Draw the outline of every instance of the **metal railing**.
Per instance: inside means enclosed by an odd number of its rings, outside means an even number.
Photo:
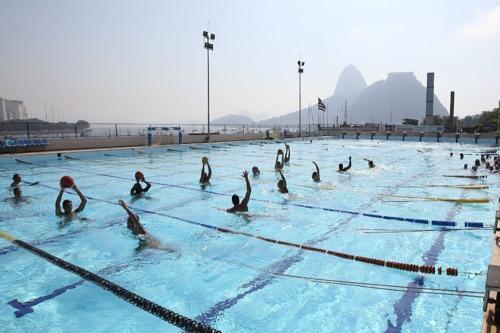
[[[184,135],[188,134],[194,135],[207,133],[207,128],[206,124],[178,124],[156,123],[93,123],[83,122],[69,123],[63,122],[53,123],[34,121],[17,121],[13,122],[0,122],[0,138],[75,138],[98,137],[124,137],[147,136],[149,131],[155,136],[159,136],[178,135],[180,130]],[[210,134],[230,135],[237,134],[251,134],[266,133],[266,131],[281,131],[292,134],[298,132],[298,125],[238,124],[210,124]],[[302,126],[302,132],[312,134],[318,132],[317,124],[310,127],[306,126]]]

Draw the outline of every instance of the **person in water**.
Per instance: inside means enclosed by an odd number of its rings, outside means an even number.
[[[313,181],[318,182],[320,182],[320,171],[318,166],[316,162],[313,161],[312,163],[315,165],[316,171],[315,170],[312,174],[312,177]]]
[[[282,150],[280,149],[278,149],[275,164],[275,169],[278,170],[282,169],[284,165],[284,155]],[[279,159],[280,155],[281,157],[281,162]]]
[[[285,163],[289,163],[290,159],[290,146],[287,144],[285,144],[285,150],[284,161]]]
[[[282,193],[289,193],[288,189],[287,188],[287,183],[285,178],[281,170],[279,170],[280,175],[281,179],[279,180],[277,184],[279,192]]]
[[[244,171],[242,175],[242,176],[245,180],[246,184],[246,192],[245,196],[241,202],[239,197],[236,193],[232,195],[232,199],[233,207],[226,210],[226,211],[231,213],[240,212],[247,212],[248,210],[248,203],[250,199],[251,191],[251,186],[248,177],[248,172]]]
[[[363,159],[368,162],[369,169],[370,168],[374,168],[375,166],[375,165],[373,161],[368,159]]]
[[[61,200],[64,193],[66,189],[62,186],[59,194],[56,200],[55,207],[55,212],[56,216],[63,216],[72,217],[78,213],[83,211],[86,205],[87,201],[85,197],[75,184],[71,188],[76,192],[79,197],[81,201],[79,207],[75,210],[73,210],[73,205],[72,201],[67,199],[63,201],[62,206],[63,209],[61,211]]]
[[[16,187],[20,186],[22,180],[21,176],[17,173],[15,174],[14,174],[12,178],[13,180],[13,181],[10,186],[12,187]]]
[[[138,215],[137,215],[133,212],[131,210],[123,200],[119,200],[119,203],[122,208],[126,211],[128,215],[127,222],[127,228],[132,231],[133,234],[137,236],[145,236],[147,233],[144,227],[140,221]]]
[[[212,175],[212,170],[207,158],[203,158],[202,161],[202,166],[200,178],[199,182],[202,184],[208,184]],[[208,169],[208,173],[206,172],[205,171],[205,167],[206,165]]]
[[[476,159],[475,162],[475,166],[478,167],[482,164],[481,163],[479,159]]]
[[[464,154],[462,153],[460,153],[460,159],[462,160],[464,158]]]
[[[152,248],[164,250],[171,252],[175,251],[169,247],[164,247],[160,241],[156,238],[147,232],[143,225],[139,220],[139,216],[132,211],[123,200],[119,200],[120,206],[126,211],[128,215],[127,222],[127,227],[133,234],[139,238],[140,242],[139,246],[136,250],[141,250],[147,247]]]
[[[347,167],[344,167],[342,163],[339,164],[339,170],[337,171],[341,172],[345,172],[348,171],[351,167],[352,166],[351,161],[351,156],[349,156],[349,163]]]
[[[130,194],[132,196],[134,196],[138,197],[147,192],[151,188],[151,184],[145,180],[144,174],[140,173],[141,174],[136,174],[135,179],[136,177],[136,182],[131,189]],[[142,188],[141,181],[146,184],[146,188]]]
[[[260,175],[260,171],[258,167],[257,166],[253,166],[252,169],[253,176],[255,177]]]

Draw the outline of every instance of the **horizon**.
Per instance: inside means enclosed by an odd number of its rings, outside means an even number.
[[[461,117],[475,114],[498,107],[500,80],[500,65],[496,59],[500,58],[500,2],[488,0],[479,2],[451,1],[404,4],[394,1],[369,0],[360,4],[317,1],[305,4],[298,2],[267,2],[237,3],[190,1],[179,3],[156,1],[137,3],[130,1],[81,2],[48,1],[44,2],[7,0],[0,3],[0,34],[3,52],[1,65],[0,98],[23,100],[30,117],[44,118],[45,109],[54,110],[59,120],[71,122],[81,119],[91,122],[202,123],[206,122],[206,51],[203,47],[202,31],[207,29],[216,35],[214,51],[210,53],[211,119],[231,114],[276,117],[298,110],[298,87],[297,62],[299,58],[305,62],[302,84],[302,107],[333,95],[337,79],[344,68],[352,63],[363,75],[368,85],[385,79],[390,72],[412,72],[425,87],[426,72],[436,72],[435,93],[447,109],[450,90],[456,91],[455,115]]]

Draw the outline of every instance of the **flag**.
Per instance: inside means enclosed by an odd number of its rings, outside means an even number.
[[[326,111],[326,107],[322,100],[319,97],[318,99],[318,110],[320,110],[324,112]]]

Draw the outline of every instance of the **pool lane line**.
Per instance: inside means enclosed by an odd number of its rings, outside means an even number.
[[[89,229],[81,228],[80,229],[76,229],[68,232],[64,234],[55,235],[55,236],[40,240],[31,241],[32,245],[39,246],[37,245],[42,245],[54,243],[66,238],[85,231]],[[119,224],[124,223],[126,217],[117,217],[112,219],[103,225],[98,226],[94,229],[90,230],[100,229],[104,229]],[[0,256],[8,254],[16,251],[20,248],[15,246],[11,245],[4,247],[0,247]]]
[[[52,264],[78,276],[112,293],[116,296],[137,307],[156,316],[161,319],[173,325],[190,332],[210,333],[219,331],[209,326],[181,315],[130,291],[106,279],[83,268],[63,260],[25,242],[19,239],[14,238],[12,235],[0,230],[0,237],[47,261]]]
[[[17,299],[10,300],[7,304],[16,309],[14,313],[17,319],[30,313],[34,312],[33,307],[37,305],[55,298],[63,294],[69,290],[74,289],[83,284],[86,280],[82,279],[78,281],[54,290],[48,294],[23,302],[22,302]],[[147,259],[151,256],[145,256],[141,255],[134,258],[130,261],[109,265],[99,270],[97,274],[111,275],[122,271],[132,266],[136,267],[140,265],[150,264]]]
[[[270,285],[276,277],[266,274],[261,273],[249,281],[239,286],[238,289],[248,289],[228,298],[226,298],[216,303],[210,308],[195,318],[205,323],[212,323],[227,310],[235,305],[241,300],[247,296],[263,289]],[[269,266],[273,271],[283,273],[294,265],[302,261],[304,252],[300,250],[298,252],[290,256],[280,259]],[[316,244],[329,239],[331,234],[350,222],[358,216],[352,215],[340,221],[336,226],[326,232],[307,241],[308,244]],[[410,178],[409,181],[415,179],[421,175],[425,175],[423,171],[420,175],[418,174]],[[369,207],[376,203],[372,198],[371,202],[364,206]]]
[[[407,322],[411,321],[413,303],[419,295],[418,293],[405,292],[401,297],[401,298],[394,303],[394,312],[396,316],[396,322],[394,325],[389,318],[387,321],[386,333],[400,333],[403,325]],[[447,232],[440,232],[430,249],[421,257],[426,265],[435,265],[439,255],[445,248],[444,239]],[[409,288],[416,286],[423,286],[425,281],[425,276],[418,276],[408,284]],[[462,206],[456,203],[447,213],[447,218],[453,218],[462,208]]]
[[[242,236],[259,240],[275,244],[329,255],[337,257],[385,267],[418,273],[433,274],[453,276],[458,276],[458,269],[451,267],[445,268],[423,265],[412,264],[367,257],[346,253],[316,247],[303,243],[303,244],[270,238],[245,232],[230,229],[216,226],[188,219],[165,213],[152,211],[146,209],[133,207],[132,205],[128,206],[135,211],[165,217],[189,224],[198,226],[213,230],[221,233]],[[90,196],[86,196],[88,199],[120,206],[119,204],[111,201]],[[44,184],[43,186],[52,188]],[[54,186],[52,189],[56,189]]]
[[[236,262],[220,258],[208,257],[209,258],[215,260],[233,264],[245,268],[280,277],[304,280],[317,283],[342,285],[372,289],[375,289],[391,291],[424,293],[431,294],[449,296],[459,296],[475,298],[483,298],[485,292],[481,291],[438,288],[422,287],[416,287],[410,288],[406,285],[398,285],[374,283],[365,282],[350,280],[341,280],[324,278],[313,276],[308,276],[275,272],[268,270],[252,266],[248,264]]]
[[[413,223],[437,225],[441,226],[444,222],[449,227],[456,227],[459,223],[455,221],[443,221],[413,218],[406,218],[402,217],[358,212],[324,207],[287,202],[285,203],[271,200],[251,198],[252,201],[276,204],[286,206],[293,206],[303,208],[315,209],[320,210],[343,214],[360,215],[367,217],[389,220],[394,220]],[[32,162],[28,162],[17,159],[14,159],[21,163],[37,165],[44,167],[49,167],[79,172],[83,172],[94,175],[131,181],[134,179],[125,177],[95,172],[78,170],[73,168],[50,165]],[[205,190],[178,185],[152,181],[150,183],[154,184],[200,192],[229,197],[232,195],[224,193],[209,190]],[[485,225],[481,222],[465,222],[468,223],[472,223],[476,225],[475,227],[484,226],[491,226],[489,225]]]

